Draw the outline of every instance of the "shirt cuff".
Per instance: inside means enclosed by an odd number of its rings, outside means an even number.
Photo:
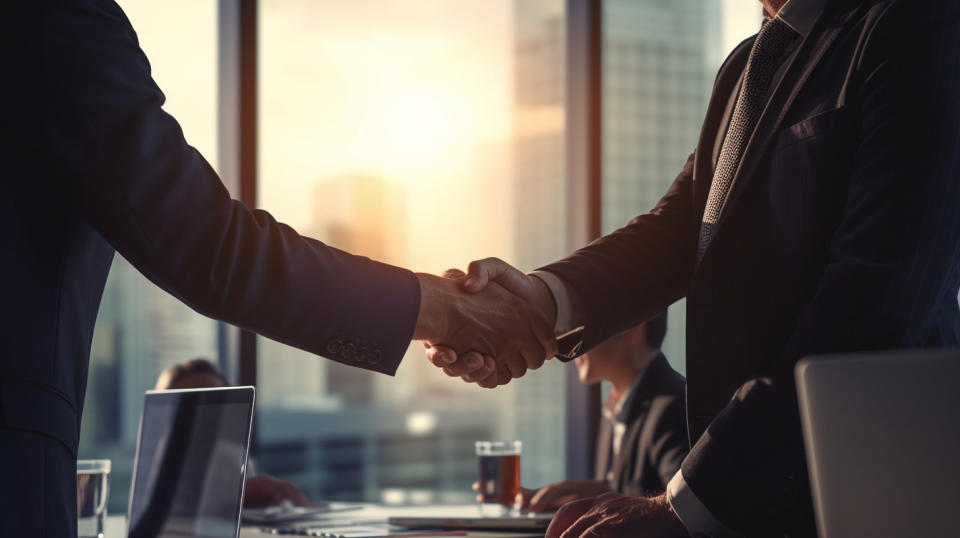
[[[583,313],[577,293],[561,278],[547,271],[533,271],[530,275],[536,277],[542,281],[550,291],[555,302],[557,315],[553,333],[559,337],[584,328]]]
[[[691,535],[697,537],[706,536],[722,538],[739,536],[719,522],[700,500],[686,482],[681,471],[677,471],[667,486],[666,496],[668,501],[676,514]]]

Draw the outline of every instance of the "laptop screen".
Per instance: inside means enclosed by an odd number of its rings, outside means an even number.
[[[254,392],[252,387],[171,391],[149,391],[146,396],[141,421],[128,516],[129,538],[172,538],[176,537],[233,538],[237,536],[245,470],[252,418]]]

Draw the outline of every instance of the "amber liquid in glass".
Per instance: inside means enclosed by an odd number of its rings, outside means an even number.
[[[520,489],[520,454],[510,455],[478,456],[480,491],[484,503],[496,503],[506,506],[514,506],[515,498]]]

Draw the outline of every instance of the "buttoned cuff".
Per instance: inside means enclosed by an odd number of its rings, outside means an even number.
[[[702,537],[706,536],[721,538],[740,536],[730,530],[717,520],[709,510],[700,500],[686,482],[681,471],[677,471],[667,486],[666,496],[668,501],[676,514],[691,535],[695,537]]]
[[[582,329],[584,324],[583,313],[578,294],[563,279],[547,271],[537,270],[529,274],[543,281],[550,291],[555,302],[557,315],[554,330],[555,336],[559,337]]]

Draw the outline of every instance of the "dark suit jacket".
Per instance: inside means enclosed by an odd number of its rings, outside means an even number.
[[[233,201],[210,165],[185,141],[178,123],[161,109],[165,98],[151,78],[149,64],[125,15],[111,0],[40,0],[5,4],[0,22],[3,80],[0,84],[3,142],[0,146],[0,253],[0,329],[5,337],[0,364],[0,426],[63,445],[6,472],[20,473],[0,481],[0,536],[43,535],[45,523],[51,535],[67,535],[76,524],[72,494],[56,498],[37,478],[56,467],[74,468],[90,343],[101,294],[114,252],[118,251],[153,282],[202,313],[347,364],[393,373],[409,344],[419,309],[419,286],[413,273],[342,252],[301,236],[266,213]],[[0,451],[20,454],[10,441]]]
[[[683,296],[688,299],[687,409],[692,448],[681,469],[693,492],[723,524],[748,534],[814,535],[792,369],[799,358],[816,353],[899,348],[953,347],[960,344],[960,208],[960,2],[833,0],[819,18],[772,95],[748,147],[725,210],[699,268],[694,263],[699,225],[736,91],[752,42],[748,39],[729,56],[718,74],[698,145],[669,190],[652,211],[546,269],[568,281],[583,302],[586,324],[579,340],[563,354],[574,357],[624,329],[644,321]]]
[[[611,490],[624,494],[650,496],[664,492],[669,481],[679,468],[689,449],[685,412],[685,385],[683,376],[671,368],[665,357],[661,353],[648,367],[635,391],[626,402],[626,427],[617,456],[612,458],[613,424],[608,420],[602,420],[597,446],[596,479],[606,483]]]

